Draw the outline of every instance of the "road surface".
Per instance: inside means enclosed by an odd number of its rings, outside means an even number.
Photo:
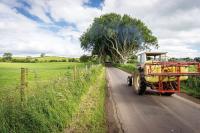
[[[108,67],[107,70],[107,75],[109,82],[109,88],[110,94],[114,102],[114,105],[116,109],[116,114],[121,127],[122,131],[128,133],[200,133],[200,110],[197,106],[193,106],[193,104],[188,103],[174,97],[170,97],[150,95],[139,96],[134,93],[133,88],[126,85],[126,79],[129,74],[120,70],[116,68]]]

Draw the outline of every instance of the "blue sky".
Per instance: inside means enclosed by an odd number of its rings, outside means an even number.
[[[47,55],[54,55],[70,57],[78,57],[85,53],[80,47],[80,43],[79,38],[83,32],[87,29],[92,22],[94,18],[106,13],[114,12],[121,14],[129,14],[130,16],[138,18],[145,22],[148,27],[152,29],[153,33],[158,37],[160,47],[159,50],[169,52],[169,56],[184,57],[191,57],[200,56],[200,17],[196,17],[200,14],[200,2],[197,0],[175,0],[171,1],[159,0],[98,0],[37,0],[0,0],[0,56],[5,52],[11,52],[17,56],[37,56],[41,53],[47,53]]]

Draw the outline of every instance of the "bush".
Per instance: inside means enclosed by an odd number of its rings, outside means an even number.
[[[67,62],[67,60],[66,59],[62,59],[61,62]]]
[[[77,59],[73,58],[69,58],[68,61],[69,62],[79,62]]]
[[[189,77],[188,80],[185,81],[181,83],[183,89],[186,93],[195,97],[200,98],[200,87],[199,89],[200,83],[200,78],[198,77]]]
[[[91,56],[83,55],[80,57],[80,62],[89,62],[91,60]]]
[[[38,59],[36,59],[29,57],[25,57],[27,58],[14,58],[10,61],[12,62],[17,63],[34,63],[38,62]]]
[[[133,63],[133,64],[137,62],[137,60],[133,59],[129,59],[127,63]]]
[[[49,60],[49,62],[60,62],[58,60],[52,59],[53,60]]]

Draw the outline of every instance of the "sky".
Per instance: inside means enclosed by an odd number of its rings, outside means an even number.
[[[127,14],[134,18],[141,19],[152,31],[155,36],[157,36],[160,49],[152,51],[159,51],[168,52],[169,57],[190,57],[192,58],[200,56],[200,0],[0,0],[0,56],[5,52],[10,52],[17,56],[39,56],[41,52],[49,55],[71,57],[78,57],[84,54],[88,54],[88,52],[81,50],[79,38],[83,32],[87,29],[92,22],[94,18],[107,13],[114,12],[122,15]]]

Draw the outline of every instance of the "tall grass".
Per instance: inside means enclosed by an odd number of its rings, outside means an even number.
[[[197,98],[200,98],[200,77],[189,77],[187,81],[182,82],[181,86],[183,90],[183,92],[184,92]]]
[[[8,95],[3,97],[0,101],[0,132],[4,133],[11,132],[32,132],[37,133],[58,132],[63,131],[63,129],[67,127],[70,123],[72,119],[73,114],[78,111],[78,107],[80,103],[82,96],[87,92],[90,85],[94,83],[97,79],[98,75],[102,72],[102,66],[91,67],[88,71],[84,70],[85,69],[80,70],[75,81],[72,75],[64,73],[58,77],[54,80],[51,80],[47,83],[41,83],[36,86],[31,86],[34,88],[29,89],[30,91],[27,90],[26,94],[25,101],[22,106],[19,96],[17,92],[12,93],[8,93]]]
[[[104,105],[105,101],[105,91],[106,85],[105,74],[105,70],[103,69],[101,74],[98,77],[98,82],[97,82],[90,87],[88,92],[87,93],[87,94],[82,97],[80,106],[79,107],[78,112],[73,115],[72,121],[67,129],[68,132],[76,132],[95,133],[105,133],[106,131],[105,111]]]

